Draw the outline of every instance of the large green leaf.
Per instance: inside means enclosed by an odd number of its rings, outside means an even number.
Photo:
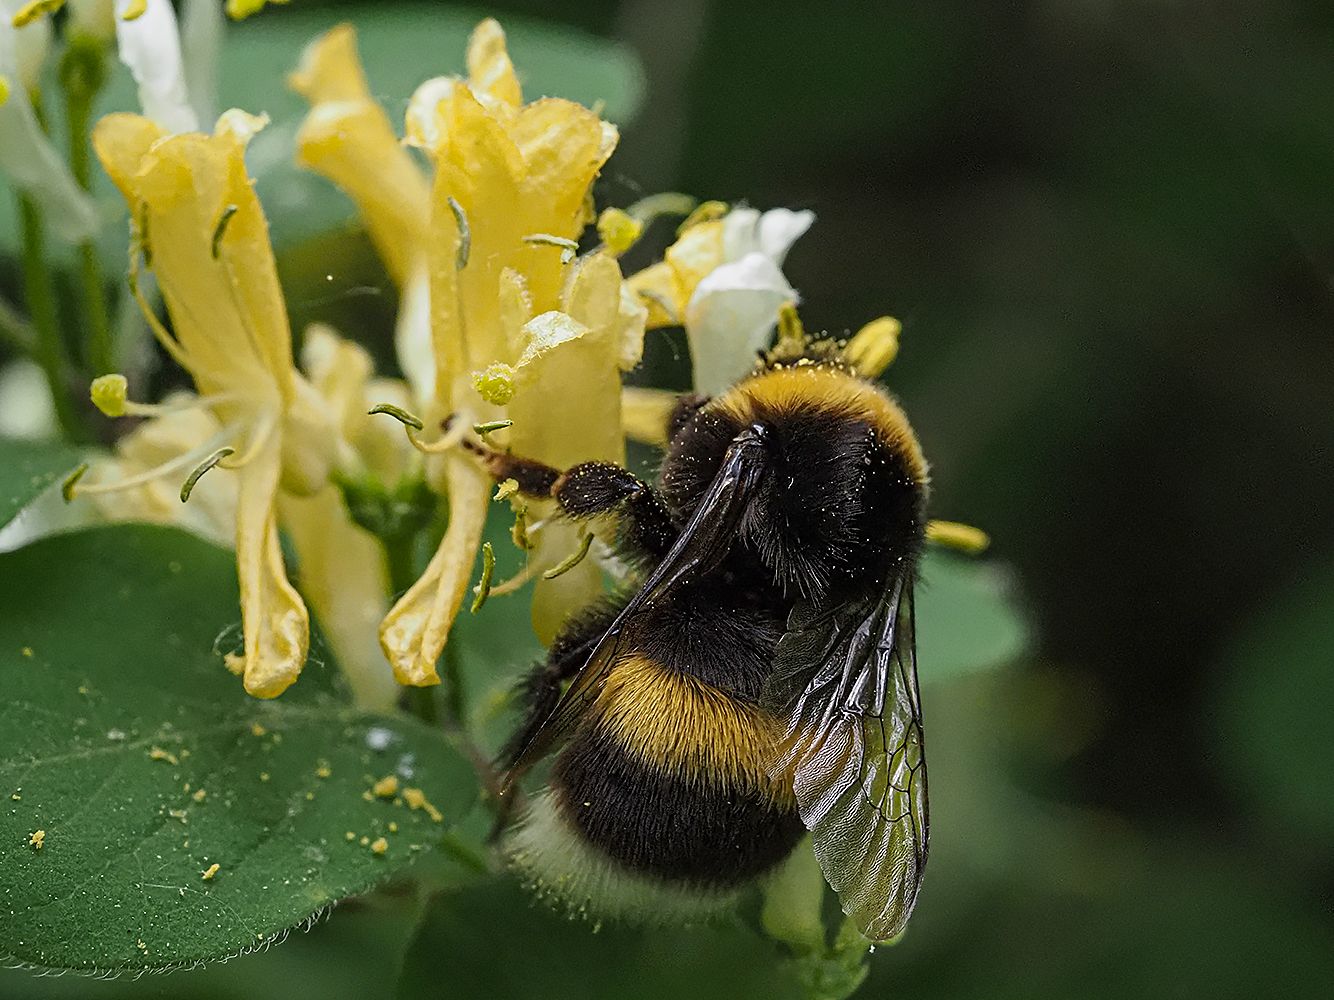
[[[18,513],[75,467],[79,461],[79,453],[71,447],[60,444],[0,439],[0,528],[9,523]]]
[[[254,949],[343,897],[363,891],[405,869],[471,807],[475,790],[469,767],[440,735],[409,718],[358,711],[331,694],[332,666],[312,662],[297,685],[280,699],[266,703],[246,696],[215,650],[215,637],[239,615],[231,555],[172,529],[121,526],[50,538],[0,558],[0,672],[6,693],[0,711],[0,846],[0,957],[51,969],[162,969]],[[379,798],[369,792],[375,781],[389,775],[423,792],[444,822],[394,796]],[[371,848],[383,836],[384,853]]]

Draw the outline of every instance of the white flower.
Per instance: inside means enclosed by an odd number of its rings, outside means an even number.
[[[199,121],[189,101],[177,22],[170,0],[148,0],[142,14],[130,20],[124,19],[139,0],[115,0],[115,28],[119,58],[130,70],[138,86],[139,99],[144,115],[170,133],[198,132]]]
[[[22,51],[35,45],[41,46],[42,29],[32,23],[18,30],[12,26],[13,17],[24,4],[21,0],[0,0],[0,79],[7,85],[8,95],[0,104],[0,174],[39,204],[52,234],[65,242],[78,243],[87,239],[95,230],[96,218],[93,202],[78,185],[59,154],[38,123],[29,99],[26,78],[31,61]]]
[[[722,220],[723,261],[699,281],[685,308],[684,325],[691,351],[696,391],[708,395],[718,394],[752,369],[757,352],[769,347],[781,306],[797,301],[797,295],[780,268],[791,246],[815,220],[812,212],[776,209],[761,213],[754,209],[735,209]]]

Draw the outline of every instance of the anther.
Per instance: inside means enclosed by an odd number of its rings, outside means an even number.
[[[578,244],[574,240],[545,233],[537,233],[524,236],[522,241],[529,244],[547,245],[561,248],[562,252],[560,258],[562,264],[569,264],[578,253]]]
[[[680,225],[677,231],[678,236],[696,225],[721,218],[727,214],[729,207],[727,203],[719,200],[710,200],[697,205]]]
[[[230,203],[224,208],[212,235],[211,248],[211,254],[214,260],[219,259],[221,241],[231,220],[239,210],[239,206]]]
[[[972,556],[979,555],[990,546],[990,538],[984,531],[973,526],[953,521],[932,520],[927,523],[925,537],[928,542]]]
[[[473,431],[484,438],[489,433],[511,427],[514,421],[507,419],[503,419],[473,425]]]
[[[447,197],[447,203],[455,218],[459,234],[459,242],[456,253],[456,270],[463,270],[469,262],[471,240],[469,223],[465,212],[461,205],[453,196]]]
[[[422,430],[424,426],[422,420],[411,413],[395,405],[388,403],[375,404],[368,412],[368,415],[387,414],[413,430]]]
[[[89,470],[89,463],[85,462],[75,468],[65,479],[62,483],[61,489],[62,497],[66,503],[72,502],[75,496],[75,488],[77,484]]]
[[[202,461],[189,475],[181,487],[180,498],[182,503],[188,502],[193,489],[201,477],[225,458],[235,453],[235,449],[228,447],[222,447]]]
[[[474,589],[474,599],[471,606],[471,613],[477,613],[485,603],[491,592],[491,584],[496,563],[493,547],[490,542],[485,542],[482,547],[483,565],[481,579]]]
[[[542,574],[544,579],[554,579],[568,572],[577,566],[587,555],[590,549],[593,537],[591,533],[585,532],[582,536],[580,548],[558,564]]]

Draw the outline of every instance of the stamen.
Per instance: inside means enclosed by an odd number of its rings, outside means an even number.
[[[89,463],[83,462],[72,471],[62,483],[61,491],[64,502],[69,503],[74,499],[76,485],[90,469]]]
[[[193,371],[194,368],[187,352],[159,320],[151,305],[143,294],[139,282],[139,271],[140,250],[142,250],[144,265],[149,266],[146,242],[138,244],[131,240],[130,257],[130,269],[127,277],[129,289],[151,331],[164,349],[185,371]]]
[[[865,378],[877,378],[895,359],[899,349],[899,340],[902,328],[899,321],[891,317],[885,316],[868,323],[860,329],[845,347],[843,353],[846,360]]]
[[[536,543],[532,540],[528,532],[527,516],[529,507],[525,504],[515,512],[515,519],[511,529],[511,539],[516,548],[525,551],[529,551],[533,549]]]
[[[787,302],[780,308],[778,319],[778,348],[794,349],[798,351],[804,349],[807,342],[807,336],[802,322],[799,316],[794,302]]]
[[[411,413],[395,405],[388,403],[375,404],[368,412],[368,415],[385,414],[389,415],[411,429],[422,430],[424,426],[422,420]]]
[[[130,0],[130,2],[121,16],[122,20],[128,22],[136,20],[146,12],[147,6],[147,0]]]
[[[529,244],[546,245],[562,248],[560,259],[562,264],[568,264],[574,259],[578,252],[578,245],[576,241],[546,233],[537,233],[524,236],[522,241]]]
[[[194,487],[202,476],[214,467],[221,461],[236,451],[230,447],[223,447],[212,454],[196,467],[187,478],[181,488],[180,497],[182,503],[188,502]]]
[[[503,419],[484,423],[474,424],[472,429],[484,439],[488,433],[508,428],[513,425],[513,421],[508,419]]]
[[[930,520],[926,528],[926,540],[930,543],[955,550],[963,554],[972,556],[979,555],[990,546],[990,538],[984,531],[973,526],[953,521]]]
[[[592,533],[586,532],[582,535],[580,548],[558,564],[542,574],[544,579],[554,579],[568,572],[578,565],[587,555],[590,549],[593,538]]]
[[[213,232],[211,244],[211,254],[214,260],[219,258],[221,241],[232,218],[239,210],[239,206],[235,204],[230,204],[224,207],[220,218]]]
[[[54,13],[64,6],[65,0],[30,0],[30,2],[21,7],[13,16],[11,22],[12,27],[16,29],[22,28],[48,13]]]
[[[685,219],[678,228],[677,235],[679,236],[689,229],[701,223],[716,220],[726,215],[729,210],[729,205],[725,202],[717,200],[711,200],[699,204]]]
[[[678,215],[686,218],[695,210],[699,203],[695,197],[680,192],[661,192],[643,198],[630,205],[625,211],[646,226],[658,217],[664,215]]]
[[[483,564],[482,573],[479,583],[474,588],[474,599],[471,606],[471,613],[476,614],[485,603],[491,592],[491,583],[496,563],[493,547],[490,542],[485,542],[482,547]]]
[[[496,491],[493,497],[493,501],[501,501],[507,499],[518,491],[518,481],[512,478],[508,478],[497,485]]]
[[[97,483],[75,489],[88,469],[87,463],[75,470],[62,484],[62,494],[68,503],[78,496],[108,494],[147,484],[182,470],[191,468],[225,444],[238,430],[233,427],[224,429],[201,445],[146,471],[124,479],[106,483]]]
[[[239,469],[249,464],[260,452],[264,448],[277,425],[278,417],[274,412],[264,413],[262,420],[252,434],[251,439],[241,457],[234,461],[226,463],[225,468],[233,470]]]
[[[493,585],[490,589],[490,597],[496,597],[507,596],[517,591],[532,580],[536,574],[536,564],[530,561],[523,569],[510,578],[498,584]]]
[[[454,197],[450,196],[447,200],[448,205],[454,215],[459,233],[459,242],[456,252],[456,270],[463,270],[467,265],[469,260],[471,239],[469,223],[465,212],[461,205]]]
[[[642,235],[645,223],[620,208],[609,207],[598,216],[596,226],[599,237],[610,254],[618,257],[630,249]]]
[[[116,418],[126,415],[128,381],[123,374],[114,373],[95,377],[90,386],[90,398],[97,409],[107,417]]]

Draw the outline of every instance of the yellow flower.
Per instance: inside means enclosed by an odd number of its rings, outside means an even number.
[[[206,464],[223,454],[222,465],[238,469],[235,535],[245,645],[242,665],[246,690],[259,697],[275,697],[294,681],[305,663],[309,636],[307,607],[287,579],[278,542],[277,497],[279,486],[295,494],[315,494],[327,483],[337,441],[329,415],[318,395],[293,366],[290,332],[264,216],[244,167],[245,144],[264,122],[236,110],[221,116],[215,135],[168,135],[155,123],[136,115],[112,115],[99,121],[92,137],[97,154],[126,199],[173,322],[174,335],[149,319],[165,349],[190,373],[200,394],[199,404],[214,413],[221,430],[189,459]],[[87,491],[114,489],[117,484],[106,484]]]
[[[322,175],[346,192],[357,204],[368,231],[395,282],[404,286],[417,262],[425,255],[429,209],[429,185],[421,170],[399,142],[385,112],[372,97],[357,56],[355,30],[349,25],[337,26],[308,45],[297,70],[289,76],[289,84],[312,105],[297,137],[298,163]]]
[[[568,251],[588,221],[587,198],[593,179],[615,146],[617,131],[587,108],[560,99],[543,99],[524,105],[500,26],[489,20],[478,25],[468,49],[469,80],[436,79],[420,87],[409,104],[407,138],[427,151],[434,168],[427,244],[432,377],[425,424],[435,428],[452,415],[455,427],[507,417],[515,421],[507,443],[525,455],[554,464],[622,457],[618,366],[628,343],[642,336],[642,309],[623,306],[619,266],[608,256],[571,263]],[[490,500],[491,484],[467,457],[445,447],[427,460],[430,482],[449,497],[450,521],[445,537],[421,579],[396,603],[381,627],[381,641],[401,683],[438,683],[435,665],[467,590]],[[587,599],[589,577],[579,574],[544,585],[535,602],[535,622],[546,639],[567,610]],[[552,527],[534,554],[534,566],[557,562],[551,551],[569,544],[566,530]]]

